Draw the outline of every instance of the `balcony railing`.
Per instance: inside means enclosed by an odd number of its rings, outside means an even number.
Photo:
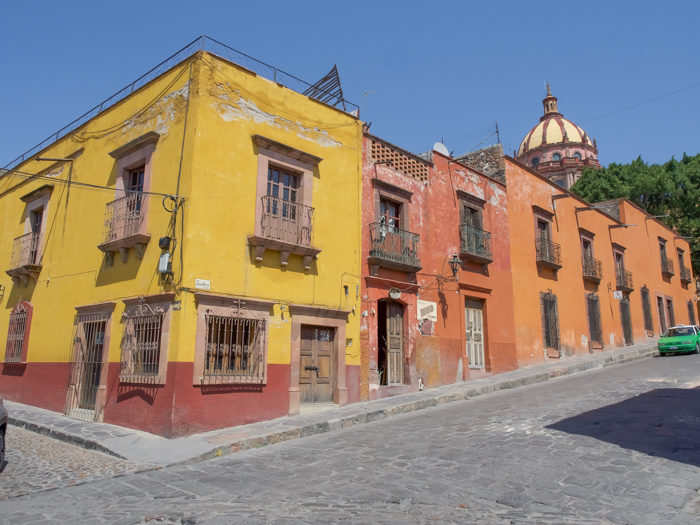
[[[419,249],[420,243],[420,235],[380,223],[371,223],[370,228],[370,250],[369,255],[372,263],[407,271],[415,271],[421,268]]]
[[[662,255],[661,257],[661,261],[662,273],[669,275],[674,275],[674,265],[672,260]]]
[[[314,208],[297,203],[270,196],[263,196],[262,201],[262,207],[261,232],[263,237],[291,244],[308,247],[313,246],[313,230]]]
[[[601,261],[589,256],[582,256],[583,275],[584,279],[592,281],[599,282],[602,278],[602,265]]]
[[[14,239],[13,248],[11,259],[11,270],[21,268],[30,265],[38,265],[38,258],[37,256],[42,235],[39,233],[30,233]]]
[[[629,291],[633,291],[633,286],[632,273],[621,268],[616,268],[616,282],[617,288],[622,289]]]
[[[461,243],[460,253],[462,257],[480,262],[491,262],[493,259],[491,249],[491,233],[467,224],[460,225]]]
[[[688,283],[692,282],[691,268],[684,266],[680,266],[680,275],[681,281]]]
[[[107,204],[106,209],[104,223],[103,243],[106,243],[131,236],[139,233],[144,218],[143,207],[145,199],[142,193],[132,193],[124,197],[115,200]]]
[[[536,248],[536,259],[538,264],[547,267],[554,269],[559,269],[562,267],[561,256],[561,249],[559,244],[549,241],[544,238],[535,238]]]

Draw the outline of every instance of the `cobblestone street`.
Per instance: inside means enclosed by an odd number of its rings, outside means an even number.
[[[98,452],[91,451],[16,427],[10,427],[7,436],[7,447],[6,466],[0,474],[0,500],[21,495],[73,485],[121,475],[130,474],[144,469],[153,470],[152,466],[138,464],[126,461]]]
[[[650,359],[449,404],[353,428],[291,441],[200,463],[96,481],[0,501],[0,524],[64,523],[79,524],[100,523],[122,525],[165,522],[183,524],[401,523],[558,524],[697,524],[700,520],[700,355]],[[22,471],[32,486],[61,477],[50,469],[75,471],[76,458],[43,463],[36,464],[48,472],[34,476],[14,438],[9,442],[8,467],[0,476],[0,486],[6,492],[22,485]],[[100,454],[103,462],[88,463],[92,477],[135,469]],[[10,428],[17,437],[34,437]],[[5,484],[7,473],[15,479]]]

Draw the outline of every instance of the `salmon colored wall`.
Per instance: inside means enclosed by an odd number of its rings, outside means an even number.
[[[625,201],[621,203],[621,222],[597,210],[581,210],[591,205],[506,156],[506,174],[509,192],[508,214],[511,236],[511,261],[513,272],[515,316],[517,329],[517,353],[519,366],[525,366],[547,360],[543,346],[539,293],[551,290],[558,298],[561,350],[565,356],[589,352],[589,331],[585,296],[589,293],[597,293],[600,303],[603,339],[606,350],[624,345],[618,300],[612,296],[616,288],[613,242],[625,247],[625,266],[633,275],[634,291],[628,294],[630,301],[634,343],[648,341],[644,326],[640,287],[646,284],[650,290],[653,312],[655,291],[674,297],[675,309],[677,322],[688,322],[687,303],[693,296],[692,290],[681,282],[678,274],[665,283],[661,273],[657,235],[665,236],[672,246],[673,232],[653,219],[645,220],[646,214]],[[534,205],[554,214],[552,222],[552,241],[561,245],[562,268],[556,272],[549,269],[538,269],[536,262]],[[602,262],[603,278],[598,285],[584,282],[582,274],[580,227],[594,234],[594,257]],[[676,245],[689,253],[687,242],[676,238]],[[638,225],[625,228],[615,227],[624,223]],[[658,316],[654,313],[655,324]]]
[[[377,139],[366,134],[363,161],[363,236],[362,253],[363,271],[361,340],[362,344],[361,390],[363,399],[374,399],[417,390],[419,376],[427,388],[470,379],[472,375],[467,365],[464,325],[464,297],[479,298],[485,300],[484,313],[485,357],[487,372],[501,372],[516,368],[515,347],[515,328],[513,316],[506,187],[500,183],[433,151],[428,181],[424,182],[404,174],[385,164],[375,164],[370,153],[371,141]],[[417,283],[409,282],[407,273],[380,268],[377,276],[371,276],[368,260],[370,245],[369,223],[377,222],[374,178],[411,192],[407,226],[405,222],[400,227],[420,235],[420,254],[422,269],[417,275]],[[379,386],[376,372],[378,344],[377,321],[378,301],[388,298],[388,290],[394,286],[403,292],[399,301],[404,304],[404,352],[410,373],[402,386]],[[480,264],[465,261],[458,273],[458,281],[445,282],[438,290],[437,276],[452,276],[447,260],[460,249],[458,189],[486,201],[484,212],[484,228],[492,232],[492,261],[485,272]],[[418,299],[436,303],[438,319],[430,335],[421,335],[416,306]]]

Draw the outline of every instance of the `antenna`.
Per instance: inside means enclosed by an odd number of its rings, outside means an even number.
[[[500,143],[500,136],[497,121],[495,123],[497,138],[497,142]]]

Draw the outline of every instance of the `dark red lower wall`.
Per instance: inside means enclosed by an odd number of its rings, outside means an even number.
[[[120,383],[118,379],[119,363],[111,363],[108,372],[108,398],[104,413],[104,422],[136,429],[172,438],[223,428],[267,420],[287,415],[289,408],[290,365],[268,364],[267,385],[236,385],[192,386],[193,363],[179,362],[169,362],[165,385],[140,385]]]
[[[63,412],[70,375],[70,364],[58,362],[31,362],[24,365],[6,365],[0,364],[0,394],[4,399],[59,412]]]
[[[345,383],[348,393],[348,404],[355,403],[360,401],[360,372],[361,368],[360,365],[345,365],[345,376],[346,378]]]

